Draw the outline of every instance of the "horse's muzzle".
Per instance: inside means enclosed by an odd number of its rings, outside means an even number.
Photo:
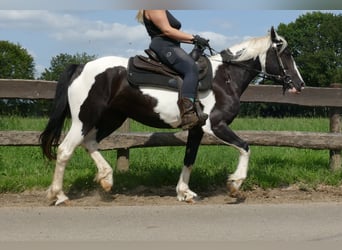
[[[294,85],[292,81],[288,83],[289,89],[288,87],[288,92],[291,93],[298,94],[303,90],[305,85],[304,82],[301,82],[298,87]]]

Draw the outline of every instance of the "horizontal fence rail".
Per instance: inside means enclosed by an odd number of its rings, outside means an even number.
[[[330,169],[335,170],[341,168],[341,156],[342,144],[341,123],[342,103],[342,84],[333,84],[328,88],[324,88],[306,87],[299,95],[286,93],[284,96],[281,86],[268,85],[250,85],[241,97],[241,102],[264,103],[291,104],[312,107],[326,107],[330,109],[330,133],[303,132],[293,131],[234,131],[251,145],[266,146],[282,146],[299,148],[320,149],[325,149],[330,150]],[[122,168],[118,165],[118,169],[128,169],[128,159],[122,159],[122,156],[128,158],[128,149],[131,148],[169,146],[182,146],[186,144],[187,132],[182,131],[174,133],[170,132],[144,133],[128,133],[127,123],[125,123],[126,129],[114,133],[103,140],[100,144],[100,149],[105,150],[117,149],[118,155],[118,164],[127,165]],[[9,79],[0,79],[0,99],[53,99],[57,83],[52,81]],[[0,131],[0,146],[39,146],[39,136],[42,131]],[[225,143],[209,134],[205,134],[201,143],[203,145],[222,145]]]
[[[11,99],[9,98],[24,99],[53,99],[55,92],[57,83],[54,81],[32,80],[7,79],[0,79],[0,98],[6,98]]]
[[[307,87],[298,95],[287,93],[283,96],[282,86],[268,85],[250,85],[243,94],[241,98],[241,102],[259,102],[293,104],[305,106],[328,107],[342,107],[342,88],[327,88]],[[10,98],[33,99],[53,99],[56,87],[56,82],[52,81],[32,80],[1,79],[0,79],[0,98]]]
[[[251,145],[266,146],[283,146],[299,148],[321,149],[342,150],[342,134],[338,133],[296,132],[292,131],[234,131]],[[103,140],[100,144],[100,150],[108,150],[126,148],[156,147],[165,146],[184,146],[186,143],[187,135],[187,131],[174,132],[135,133],[114,133]],[[39,146],[39,138],[40,132],[34,131],[0,131],[0,146]],[[225,145],[224,142],[209,134],[205,134],[201,142],[202,145]]]

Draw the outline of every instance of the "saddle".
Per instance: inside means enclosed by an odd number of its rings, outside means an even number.
[[[145,86],[152,87],[165,88],[171,90],[178,91],[182,85],[183,81],[181,77],[178,73],[167,66],[160,62],[155,52],[150,49],[145,50],[145,52],[148,56],[138,55],[129,58],[127,70],[128,70],[128,74],[127,79],[130,84],[134,86]],[[211,64],[209,60],[206,56],[202,55],[195,55],[196,53],[191,52],[190,54],[196,62],[198,68],[199,74],[199,78],[198,91],[203,91],[207,90],[211,88],[212,77],[213,77]]]

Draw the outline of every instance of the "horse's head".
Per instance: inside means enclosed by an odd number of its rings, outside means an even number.
[[[265,67],[264,72],[269,75],[275,80],[281,83],[283,86],[284,91],[288,90],[292,93],[298,93],[302,90],[304,86],[304,82],[293,58],[287,43],[285,39],[277,34],[277,33],[272,26],[270,34],[271,45],[266,54]]]

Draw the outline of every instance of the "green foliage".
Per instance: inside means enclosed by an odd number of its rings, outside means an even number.
[[[52,103],[50,100],[32,100],[14,99],[9,100],[0,100],[0,115],[9,115],[32,116],[39,116],[48,115],[50,111]],[[78,54],[73,55],[65,54],[60,54],[52,58],[50,68],[45,70],[41,75],[40,79],[44,80],[48,80],[57,81],[61,72],[70,64],[83,64],[91,60],[95,59],[95,55],[87,55],[86,53]],[[24,56],[14,55],[13,53],[12,57],[7,60],[0,60],[0,66],[1,66],[3,62],[7,62],[6,66],[12,65],[12,76],[1,75],[1,71],[6,72],[10,69],[2,68],[0,67],[0,78],[33,79],[33,71],[26,77],[17,73],[19,72],[23,73],[18,69],[17,62],[18,58],[25,58]],[[34,63],[30,66],[20,66],[20,69],[29,69],[34,67]],[[3,52],[3,55],[9,55],[9,52]],[[26,61],[23,59],[18,60],[22,63]],[[18,46],[11,45],[10,47],[16,47]],[[0,50],[1,48],[1,40],[0,42]],[[24,54],[25,50],[22,49]]]
[[[14,44],[10,42],[6,41],[0,41],[0,78],[5,79],[34,79],[34,60],[32,56],[28,53],[26,49],[22,48],[19,44]],[[22,114],[21,110],[26,109],[30,109],[35,102],[26,100],[8,99],[0,99],[0,115],[8,114],[13,113]]]
[[[308,107],[296,105],[283,104],[267,103],[241,103],[241,106],[239,116],[242,117],[275,117],[279,118],[292,116],[293,117],[328,117],[330,108],[326,107]]]
[[[303,77],[307,85],[321,87],[328,86],[332,83],[342,83],[342,14],[336,15],[331,13],[311,12],[297,18],[296,21],[289,24],[280,24],[278,28],[278,33],[286,38]]]
[[[51,65],[48,70],[45,67],[45,70],[41,75],[40,79],[45,80],[57,81],[58,80],[60,75],[65,69],[68,65],[73,64],[83,64],[96,58],[96,56],[94,55],[89,55],[85,53],[80,54],[78,53],[74,55],[70,55],[65,53],[62,53],[52,58],[50,63]]]
[[[34,79],[34,61],[32,56],[28,53],[26,49],[22,48],[20,44],[14,44],[8,41],[0,41],[0,78],[7,79]]]

